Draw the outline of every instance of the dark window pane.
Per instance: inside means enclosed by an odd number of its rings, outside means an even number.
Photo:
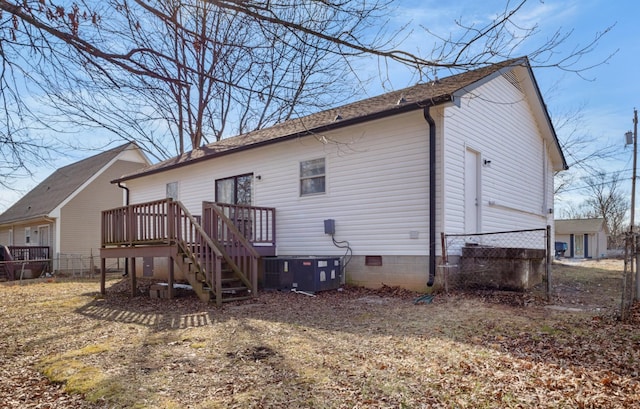
[[[246,175],[244,176],[237,177],[236,182],[236,204],[251,205],[251,187],[252,175]]]
[[[215,197],[217,202],[232,204],[251,205],[251,195],[253,175],[249,173],[248,175],[244,175],[221,179],[216,180],[216,188]]]
[[[319,175],[325,175],[325,162],[324,158],[317,159],[301,162],[300,167],[301,177],[309,177]]]
[[[301,180],[301,194],[304,195],[318,193],[325,193],[325,177],[318,177],[316,178],[310,178]]]

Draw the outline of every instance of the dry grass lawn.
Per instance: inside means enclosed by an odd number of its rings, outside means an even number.
[[[100,297],[98,280],[66,279],[34,280],[31,284],[4,283],[0,285],[0,408],[501,408],[615,408],[640,407],[640,312],[636,309],[630,322],[622,323],[615,318],[620,299],[621,263],[594,262],[581,265],[554,265],[554,295],[550,304],[538,293],[483,292],[438,294],[431,304],[413,303],[417,295],[389,288],[375,291],[353,288],[321,293],[316,298],[294,293],[263,293],[256,300],[219,307],[201,304],[194,295],[164,300],[128,296],[128,283],[117,276],[108,281],[107,297]]]

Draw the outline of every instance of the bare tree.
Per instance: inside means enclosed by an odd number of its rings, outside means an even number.
[[[597,138],[589,134],[584,128],[584,104],[562,112],[557,112],[553,117],[554,126],[559,136],[560,144],[566,158],[569,167],[569,171],[556,172],[554,176],[554,192],[556,196],[561,195],[575,186],[575,179],[577,175],[592,175],[588,178],[595,178],[593,167],[595,163],[614,157],[620,150],[616,147],[609,144],[604,144]],[[596,170],[596,177],[600,172]]]
[[[593,217],[604,218],[610,234],[610,243],[616,244],[617,240],[621,238],[624,231],[626,215],[630,205],[627,196],[621,190],[622,179],[619,172],[611,173],[600,171],[593,176],[586,179],[585,182],[590,193],[584,204],[585,211],[583,216],[589,218]]]
[[[47,124],[68,130],[71,125],[93,126],[108,130],[123,139],[135,141],[158,159],[174,156],[226,135],[250,131],[345,100],[353,96],[353,78],[349,76],[349,67],[342,63],[340,54],[331,51],[332,43],[306,33],[294,33],[282,25],[259,22],[244,14],[203,1],[130,1],[112,0],[101,4],[101,10],[86,3],[82,12],[76,5],[70,16],[35,2],[30,7],[17,7],[16,13],[34,26],[12,32],[33,39],[32,27],[43,30],[42,15],[51,16],[59,23],[56,30],[47,29],[46,34],[54,34],[46,50],[37,50],[50,63],[31,66],[37,84],[42,88],[55,115],[48,117]],[[289,20],[304,20],[310,13],[315,17],[307,24],[316,31],[328,34],[349,31],[355,33],[371,27],[384,10],[385,4],[372,2],[362,8],[360,16],[311,1],[305,8],[291,7],[282,12]],[[69,42],[66,33],[55,31],[67,26],[73,41]],[[109,52],[105,51],[107,43],[114,44]]]
[[[34,170],[46,163],[52,152],[55,152],[56,144],[55,140],[43,140],[39,132],[45,132],[49,129],[46,123],[41,123],[35,120],[29,101],[23,97],[28,87],[29,72],[25,70],[31,56],[28,50],[23,50],[16,37],[11,35],[5,36],[2,28],[7,25],[15,27],[19,24],[19,20],[13,17],[7,21],[0,22],[0,81],[0,103],[1,107],[0,120],[0,188],[15,188],[16,182],[33,174]]]
[[[173,156],[233,133],[243,133],[288,119],[292,116],[323,108],[340,97],[351,97],[348,73],[315,37],[295,36],[280,27],[270,27],[269,36],[259,34],[265,27],[256,25],[244,15],[220,9],[209,3],[196,0],[191,2],[177,1],[158,1],[152,12],[135,4],[118,9],[120,19],[114,19],[108,28],[100,28],[101,34],[138,48],[156,50],[170,58],[158,58],[153,54],[141,56],[138,61],[160,76],[125,75],[121,72],[112,72],[107,76],[103,75],[105,68],[91,65],[77,75],[62,71],[62,78],[41,73],[42,81],[53,106],[74,124],[93,124],[111,129],[125,139],[135,141],[149,151]],[[335,13],[330,13],[317,24],[338,24]],[[299,9],[291,9],[291,13],[299,13]],[[75,60],[74,65],[80,65],[81,61]]]
[[[0,55],[13,76],[35,71],[32,83],[42,87],[63,122],[5,108],[4,115],[20,117],[7,128],[14,136],[19,122],[31,126],[39,121],[60,130],[68,129],[69,122],[103,128],[124,139],[137,141],[158,158],[174,155],[230,133],[246,132],[335,103],[337,98],[349,98],[343,87],[358,77],[351,65],[356,57],[370,56],[411,67],[422,78],[434,77],[440,69],[467,70],[508,58],[538,31],[538,26],[521,27],[515,18],[527,1],[508,2],[492,21],[482,26],[456,21],[460,29],[456,37],[439,36],[426,30],[426,41],[434,41],[433,49],[426,54],[398,49],[398,32],[387,33],[384,27],[392,0],[357,1],[305,0],[134,0],[82,1],[0,0],[2,47],[12,49]],[[570,39],[571,32],[559,32],[540,44],[530,47],[527,53],[533,66],[558,68],[580,74],[592,67],[582,64],[581,58],[591,52],[607,29],[565,54],[555,54],[558,47]],[[31,53],[16,66],[13,57]],[[13,97],[20,99],[19,85],[13,85]],[[1,149],[21,149],[2,144]]]

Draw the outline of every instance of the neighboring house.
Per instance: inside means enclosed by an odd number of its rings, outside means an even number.
[[[437,259],[440,255],[440,233],[469,233],[541,228],[553,224],[553,174],[568,168],[527,58],[519,58],[378,96],[216,142],[183,155],[113,180],[126,185],[133,205],[170,197],[178,200],[191,215],[203,216],[204,230],[216,235],[220,228],[210,228],[203,202],[242,204],[275,209],[274,247],[271,253],[280,256],[344,256],[347,244],[353,255],[346,269],[348,283],[376,287],[386,285],[422,290],[437,276]],[[107,240],[103,257],[142,257],[126,248],[110,251],[132,237]],[[112,230],[125,225],[114,215]],[[132,210],[141,214],[149,210]]]
[[[100,219],[102,210],[123,205],[124,196],[121,189],[109,182],[117,176],[137,170],[149,164],[147,158],[135,144],[129,143],[58,169],[0,215],[0,244],[27,249],[34,247],[42,247],[44,251],[39,254],[46,254],[54,261],[53,268],[58,269],[57,260],[67,255],[87,260],[92,254],[96,259],[97,266],[100,244]]]
[[[555,241],[567,243],[567,250],[563,256],[573,258],[603,258],[607,256],[607,242],[609,233],[604,218],[594,218],[592,219],[568,219],[555,221]]]

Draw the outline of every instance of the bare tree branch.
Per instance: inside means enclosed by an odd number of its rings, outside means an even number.
[[[248,132],[350,99],[361,78],[352,64],[360,57],[375,57],[382,68],[395,62],[411,68],[417,77],[428,77],[440,70],[467,70],[512,57],[526,46],[533,66],[557,68],[584,76],[585,71],[607,61],[611,55],[586,65],[582,63],[612,27],[596,34],[592,40],[561,54],[557,50],[569,41],[573,32],[558,32],[538,45],[529,42],[538,32],[538,26],[524,27],[516,21],[528,0],[509,1],[490,21],[477,25],[456,20],[457,31],[442,37],[425,28],[434,45],[428,54],[402,49],[400,39],[408,37],[407,25],[388,33],[386,25],[394,0],[355,1],[351,0],[75,0],[0,0],[0,60],[4,68],[0,76],[5,117],[1,148],[4,154],[21,148],[13,142],[18,134],[26,137],[37,126],[58,130],[96,128],[122,139],[138,142],[152,156],[160,159],[178,154],[231,134]],[[49,116],[32,110],[19,91],[23,84],[10,81],[12,75],[40,89]],[[23,157],[10,158],[17,169],[27,169],[25,158],[36,154],[25,148]],[[589,162],[593,157],[582,155],[582,161]]]

